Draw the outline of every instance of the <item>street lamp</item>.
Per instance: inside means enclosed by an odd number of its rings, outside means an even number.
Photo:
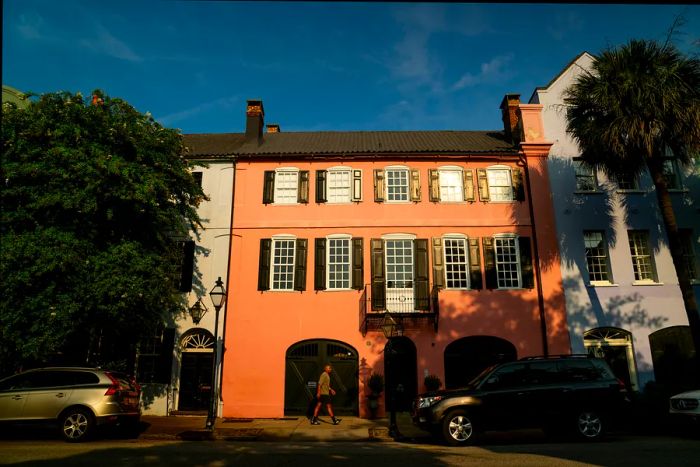
[[[196,303],[189,309],[189,312],[194,324],[198,325],[202,318],[208,311],[206,307],[199,298]]]
[[[216,418],[217,406],[217,401],[218,395],[216,390],[217,360],[219,316],[220,310],[225,302],[226,294],[221,277],[218,277],[215,285],[209,293],[211,300],[216,312],[215,319],[215,329],[214,338],[213,357],[212,380],[211,385],[209,410],[206,425],[207,429],[213,430]]]
[[[385,358],[388,368],[387,374],[391,375],[389,387],[390,395],[390,412],[389,435],[396,440],[402,437],[399,431],[396,418],[396,395],[395,374],[393,370],[395,352],[393,348],[392,338],[403,335],[403,328],[401,324],[396,322],[389,312],[386,312],[380,326],[384,335],[387,339],[387,343],[384,349]]]

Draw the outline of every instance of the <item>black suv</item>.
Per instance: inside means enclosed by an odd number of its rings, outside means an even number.
[[[486,430],[501,430],[515,428],[539,427],[553,433],[571,432],[583,439],[592,440],[600,438],[610,423],[616,419],[615,415],[622,414],[629,400],[624,384],[614,376],[610,368],[604,360],[583,355],[568,355],[551,357],[531,357],[490,367],[485,370],[464,388],[431,392],[417,396],[413,404],[412,416],[414,424],[444,438],[447,443],[453,445],[466,445],[474,443],[480,433]]]

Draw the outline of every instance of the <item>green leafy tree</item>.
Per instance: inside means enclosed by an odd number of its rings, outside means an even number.
[[[668,42],[662,45],[655,41],[633,40],[627,44],[604,51],[593,63],[591,72],[583,74],[568,90],[565,100],[567,107],[567,130],[579,143],[582,161],[614,178],[626,176],[637,176],[647,169],[652,179],[668,237],[670,251],[676,270],[696,350],[700,351],[700,318],[696,299],[684,261],[682,245],[668,187],[664,168],[670,154],[684,168],[691,167],[700,150],[700,59],[686,56]]]
[[[34,99],[25,110],[4,103],[2,115],[1,214],[0,285],[0,374],[25,366],[45,363],[102,364],[125,359],[140,336],[174,320],[185,309],[184,297],[179,291],[179,241],[196,232],[200,222],[195,208],[204,197],[185,160],[181,135],[177,131],[165,128],[124,101],[95,92],[91,99],[65,92],[46,94]]]

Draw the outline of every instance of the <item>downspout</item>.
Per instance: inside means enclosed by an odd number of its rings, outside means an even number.
[[[232,232],[233,226],[236,177],[236,160],[234,156],[232,160],[232,183],[231,206],[230,217],[228,254],[226,280],[227,293],[226,302],[224,305],[223,324],[220,369],[218,391],[220,402],[223,402],[222,391],[223,376],[226,335],[227,326],[226,325],[229,308],[228,303],[230,299],[230,281],[231,262],[232,242],[233,236]]]
[[[531,219],[531,233],[533,241],[533,263],[535,275],[539,312],[541,336],[542,342],[543,356],[549,356],[547,334],[547,329],[545,307],[542,286],[540,264],[540,258],[537,237],[537,232],[535,220],[533,202],[527,157],[521,154],[520,163],[524,169],[530,219]]]

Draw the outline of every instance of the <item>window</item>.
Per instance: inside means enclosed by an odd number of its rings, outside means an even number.
[[[350,202],[351,198],[351,171],[348,169],[338,169],[334,170],[329,170],[327,174],[327,201],[331,203],[339,203]]]
[[[618,190],[626,191],[637,190],[639,189],[639,185],[637,177],[630,175],[626,175],[622,176],[615,177],[615,180],[618,186]]]
[[[608,258],[607,244],[605,236],[602,231],[585,231],[584,238],[585,251],[590,283],[601,282],[611,283]]]
[[[588,192],[597,191],[597,179],[595,171],[593,168],[584,164],[579,160],[574,159],[575,174],[576,180],[576,191]]]
[[[200,188],[202,187],[203,177],[203,172],[199,171],[197,172],[193,172],[192,174],[195,181]]]
[[[697,266],[697,262],[694,250],[692,230],[688,229],[679,229],[679,234],[681,242],[681,246],[683,251],[683,262],[690,280],[691,281],[698,281]]]
[[[441,168],[439,171],[439,177],[440,201],[445,202],[457,202],[464,201],[463,174],[462,170],[458,168]]]
[[[668,158],[664,160],[663,169],[663,174],[666,181],[667,189],[672,190],[677,190],[682,188],[681,184],[680,175],[680,171],[677,162],[675,158]]]
[[[628,235],[634,273],[635,281],[640,282],[655,282],[655,277],[654,266],[649,243],[649,234],[645,231],[628,231]]]
[[[387,201],[391,202],[402,201],[409,201],[409,173],[408,169],[400,168],[390,168],[386,170],[386,191]]]
[[[152,335],[148,335],[141,338],[138,343],[136,359],[136,374],[137,380],[141,383],[169,383],[171,378],[171,369],[173,356],[175,328],[166,328],[159,330]]]
[[[274,204],[293,204],[297,203],[298,195],[298,181],[299,173],[297,170],[287,169],[279,170],[275,173],[274,196]]]
[[[516,237],[494,237],[495,257],[496,271],[498,288],[520,288],[520,264],[518,250],[518,243]]]
[[[290,290],[304,291],[306,287],[306,273],[307,239],[296,238],[289,235],[279,235],[269,239],[260,239],[260,250],[258,280],[258,290],[262,291],[269,290],[285,291]]]
[[[263,204],[276,204],[285,205],[301,203],[308,203],[309,181],[309,171],[301,171],[293,167],[286,167],[264,172],[263,197]]]
[[[511,178],[511,173],[510,168],[504,167],[494,167],[487,170],[488,183],[488,187],[490,194],[490,199],[493,201],[513,201],[513,188]]]
[[[350,238],[329,238],[327,251],[328,257],[328,283],[327,287],[329,290],[338,289],[350,289],[351,282],[350,277],[351,268],[350,243]]]
[[[444,246],[446,286],[449,289],[469,289],[469,267],[467,241],[465,238],[444,238]]]

